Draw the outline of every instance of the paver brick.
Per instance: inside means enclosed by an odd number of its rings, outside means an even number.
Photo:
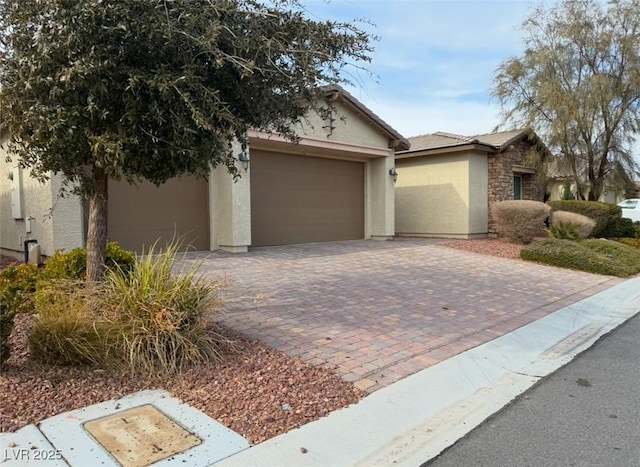
[[[225,312],[220,317],[221,322],[237,331],[312,364],[332,368],[346,381],[358,382],[369,391],[374,391],[422,369],[511,331],[618,283],[620,279],[460,251],[439,245],[442,240],[407,238],[386,242],[356,241],[255,248],[245,255],[203,252],[187,253],[184,262],[204,260],[201,271],[211,278],[227,275],[230,285],[223,293]]]

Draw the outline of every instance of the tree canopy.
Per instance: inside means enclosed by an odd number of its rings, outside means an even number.
[[[612,0],[605,5],[597,0],[565,0],[550,8],[538,7],[533,10],[522,26],[525,36],[525,51],[521,56],[508,58],[497,70],[492,91],[502,107],[503,122],[532,128],[558,156],[557,160],[560,169],[571,174],[576,182],[579,198],[597,200],[603,191],[605,182],[616,171],[621,171],[631,178],[637,174],[638,166],[630,152],[640,127],[640,0]],[[583,188],[588,187],[588,196]]]
[[[258,1],[251,0],[0,0],[0,113],[3,127],[11,134],[10,150],[35,176],[46,180],[51,173],[60,174],[69,189],[89,201],[88,279],[100,279],[106,234],[108,179],[145,180],[158,184],[185,173],[207,175],[211,167],[225,165],[233,176],[238,176],[231,147],[233,141],[244,142],[249,128],[273,131],[292,136],[291,128],[317,101],[322,84],[345,82],[344,66],[369,62],[371,38],[353,23],[311,20],[297,0]]]

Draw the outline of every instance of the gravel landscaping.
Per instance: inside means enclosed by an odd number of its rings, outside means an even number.
[[[446,243],[442,243],[441,245],[466,251],[488,255],[510,259],[520,259],[520,252],[524,245],[511,243],[507,242],[506,240],[494,238],[486,238],[488,239],[465,240]]]
[[[0,432],[14,431],[30,423],[34,423],[60,413],[107,400],[124,396],[140,390],[158,388],[165,389],[181,400],[201,410],[255,444],[324,416],[333,411],[357,402],[367,394],[344,381],[328,369],[315,367],[270,348],[257,341],[247,339],[226,328],[215,329],[235,342],[222,361],[200,366],[175,377],[145,380],[90,367],[46,366],[33,361],[29,356],[27,337],[31,323],[31,315],[19,315],[11,337],[12,356],[0,369]],[[521,247],[496,239],[451,241],[442,245],[467,251],[509,258],[518,258]],[[6,266],[10,260],[0,255],[0,269]]]

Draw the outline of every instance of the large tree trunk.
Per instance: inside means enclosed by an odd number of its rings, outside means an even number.
[[[108,178],[104,171],[94,167],[95,185],[95,191],[89,199],[89,212],[87,242],[87,265],[86,278],[87,282],[98,282],[104,280],[107,231],[108,209]]]

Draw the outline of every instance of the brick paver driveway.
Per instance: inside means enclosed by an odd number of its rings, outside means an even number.
[[[310,363],[330,367],[345,379],[370,392],[517,328],[616,284],[619,279],[465,252],[439,245],[442,241],[423,239],[401,239],[387,242],[357,241],[256,248],[249,253],[237,255],[205,252],[189,253],[189,259],[206,259],[201,270],[209,277],[226,275],[230,281],[223,322],[233,329]]]

